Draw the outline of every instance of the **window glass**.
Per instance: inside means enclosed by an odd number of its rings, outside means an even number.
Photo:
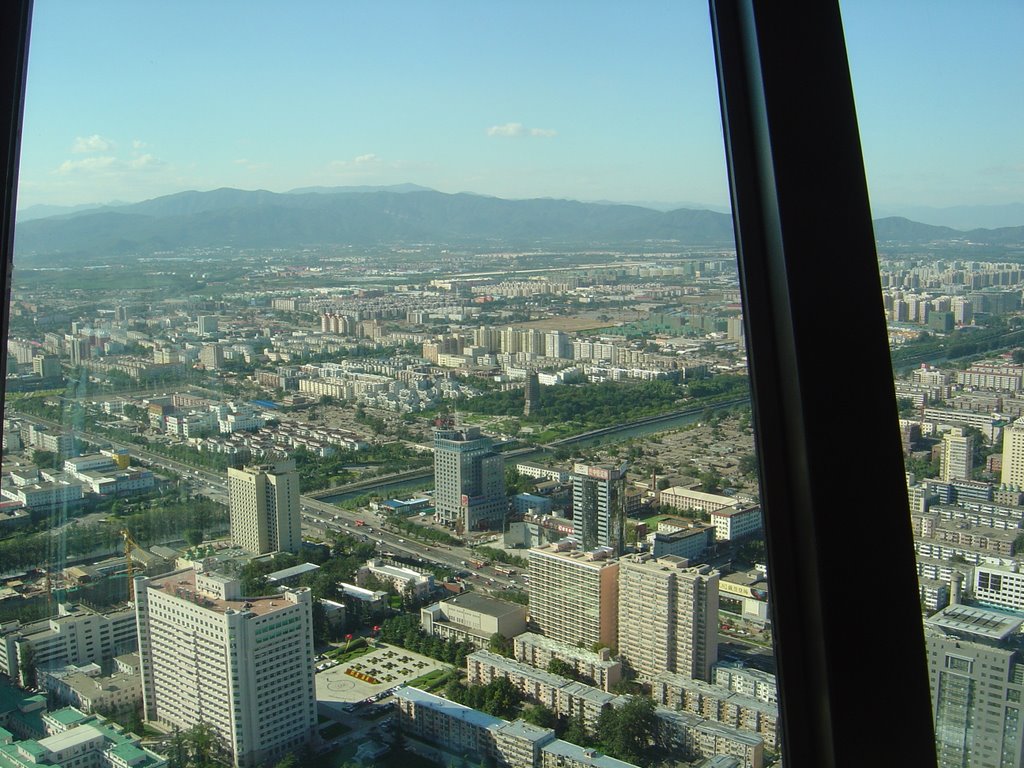
[[[1016,710],[1003,702],[1019,700],[1019,630],[1022,619],[1019,533],[1024,512],[1018,447],[1024,337],[1021,332],[1021,257],[1024,252],[1024,180],[1019,123],[1022,116],[1024,57],[1012,31],[1024,21],[1024,9],[1013,3],[992,3],[977,13],[965,6],[910,3],[887,9],[881,24],[879,3],[843,4],[843,14],[875,224],[884,307],[887,314],[909,496],[940,765],[1021,765],[1022,749]],[[980,661],[998,671],[989,679],[1008,679],[1008,683],[978,685]]]
[[[81,676],[109,678],[130,692],[94,710],[140,735],[177,766],[227,758],[337,765],[354,758],[400,764],[411,751],[441,763],[494,764],[538,744],[545,760],[589,760],[593,749],[642,766],[663,756],[689,761],[729,754],[753,768],[781,759],[771,622],[739,292],[707,7],[701,3],[483,5],[198,3],[153,8],[115,2],[86,6],[40,1],[35,6],[22,155],[4,437],[0,662],[19,685],[45,691],[51,711],[74,702]],[[91,620],[110,629],[101,643],[78,642]],[[480,712],[451,719],[439,695]],[[48,646],[54,632],[77,639]]]

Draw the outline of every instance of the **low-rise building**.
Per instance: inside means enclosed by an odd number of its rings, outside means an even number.
[[[547,669],[551,662],[556,659],[569,665],[581,679],[592,681],[593,685],[607,691],[622,679],[622,666],[620,662],[612,659],[609,649],[603,648],[595,652],[557,641],[535,633],[527,632],[514,637],[514,656],[516,660],[524,662],[536,668]]]
[[[715,541],[736,541],[760,532],[762,528],[762,520],[761,509],[759,505],[750,505],[731,508],[724,508],[711,512],[711,522],[715,529]]]
[[[421,625],[425,632],[447,639],[472,643],[477,648],[486,648],[491,637],[496,633],[508,638],[516,637],[527,630],[526,606],[469,592],[425,607],[421,609]]]
[[[0,625],[0,671],[16,681],[20,670],[19,664],[30,648],[34,666],[39,669],[62,668],[68,665],[99,664],[104,660],[136,649],[137,641],[134,611],[130,608],[105,614],[101,614],[76,604],[59,604],[57,617],[23,625],[17,620]]]
[[[163,768],[168,764],[166,759],[141,745],[139,737],[126,731],[120,726],[98,715],[89,715],[70,707],[43,715],[43,721],[46,735],[39,738],[16,741],[9,738],[0,740],[0,765],[12,768],[34,768],[38,766],[63,766],[67,768]]]

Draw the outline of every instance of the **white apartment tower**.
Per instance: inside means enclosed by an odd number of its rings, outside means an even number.
[[[492,450],[492,440],[488,437],[482,436],[478,427],[457,428],[450,424],[439,424],[434,431],[435,492],[434,501],[438,520],[466,531],[503,529],[508,508],[508,499],[505,493],[504,458]]]
[[[966,434],[963,428],[954,428],[943,435],[943,445],[941,469],[941,477],[944,482],[949,482],[960,479],[965,480],[971,480],[973,465],[973,457],[974,437]]]
[[[706,565],[687,567],[685,558],[668,556],[657,559],[642,557],[623,558],[619,564],[618,609],[618,651],[642,677],[649,678],[664,672],[674,672],[695,679],[711,681],[712,666],[717,660],[719,572]]]
[[[1004,429],[1001,480],[1001,484],[1019,487],[1024,487],[1024,418],[1019,418]]]
[[[229,486],[230,529],[233,543],[256,555],[278,551],[298,553],[301,547],[301,517],[299,495],[299,477],[293,460],[272,464],[246,467],[242,469],[228,468]]]
[[[616,646],[619,561],[610,558],[611,551],[605,548],[590,553],[568,548],[569,543],[560,543],[531,549],[529,553],[530,592],[529,603],[529,621],[543,636],[575,646],[582,643],[585,648],[599,642],[609,648]],[[648,614],[643,625],[648,625],[655,614]]]
[[[142,673],[145,718],[168,727],[186,729],[204,721],[230,746],[235,766],[254,766],[275,760],[311,741],[317,723],[313,651],[312,596],[306,587],[270,597],[241,598],[237,579],[185,569],[154,579],[139,577],[135,580],[137,626]]]

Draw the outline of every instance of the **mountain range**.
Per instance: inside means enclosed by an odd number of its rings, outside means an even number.
[[[639,206],[552,199],[509,200],[469,193],[448,194],[408,184],[389,187],[312,187],[280,193],[223,188],[206,192],[188,191],[130,204],[83,209],[60,215],[18,221],[14,256],[22,264],[74,261],[140,255],[191,247],[292,248],[337,245],[373,246],[382,244],[429,243],[470,246],[486,244],[514,247],[650,247],[659,244],[732,247],[733,235],[731,215],[686,207],[664,212]],[[964,241],[997,247],[1024,243],[1024,227],[961,231],[893,217],[874,221],[878,242],[924,243],[938,241]]]

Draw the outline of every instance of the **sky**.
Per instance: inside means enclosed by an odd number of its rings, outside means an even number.
[[[726,209],[728,193],[707,3],[701,0],[515,0],[306,0],[297,4],[271,0],[177,0],[173,3],[140,3],[136,0],[35,0],[22,147],[19,207],[136,201],[190,189],[233,187],[281,192],[300,187],[415,183],[450,193],[467,191],[509,198],[538,197],[697,204]],[[988,0],[984,3],[858,0],[842,4],[872,203],[877,206],[995,205],[1024,202],[1024,7],[1020,0]]]

